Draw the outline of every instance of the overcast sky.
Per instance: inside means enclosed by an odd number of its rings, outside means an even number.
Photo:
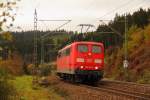
[[[82,23],[85,24],[92,24],[97,26],[99,23],[98,19],[99,20],[105,19],[110,20],[108,19],[113,19],[116,13],[123,14],[127,12],[132,12],[140,8],[140,7],[144,8],[148,8],[150,4],[150,0],[21,0],[20,4],[19,2],[18,5],[19,9],[17,10],[17,14],[16,19],[14,24],[17,26],[19,25],[20,26],[24,29],[33,29],[33,18],[34,10],[36,7],[38,15],[38,19],[71,19],[72,21],[71,23],[67,24],[64,28],[68,30],[79,30],[79,26],[78,28],[77,25]],[[60,25],[61,25],[65,22],[38,22],[38,28],[41,29],[54,29]]]

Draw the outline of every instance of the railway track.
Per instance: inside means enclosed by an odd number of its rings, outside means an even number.
[[[122,84],[127,85],[131,85],[134,86],[132,85],[136,86],[148,88],[150,88],[150,84],[141,84],[130,82],[126,82],[113,80],[109,80],[103,79],[105,80],[100,80],[104,83],[109,83],[107,82],[111,83],[120,84],[124,85]]]
[[[123,98],[121,97],[133,100],[150,100],[150,85],[146,84],[148,85],[143,84],[139,84],[131,82],[114,81],[110,80],[101,80],[100,83],[99,83],[96,85],[89,85],[88,83],[86,84],[78,84],[79,86],[94,90],[99,91],[97,92],[102,92],[107,93],[113,96],[115,96],[121,98]],[[76,84],[72,83],[75,85],[78,85]]]
[[[81,86],[88,88],[93,89],[97,91],[111,93],[113,95],[117,95],[117,96],[130,98],[136,100],[150,100],[150,85],[140,84],[129,82],[114,81],[106,80],[102,80],[97,86],[85,85],[81,84]]]
[[[117,81],[104,80],[103,79],[99,85],[98,83],[98,86],[102,86],[113,87],[111,88],[116,87],[118,87],[120,89],[132,92],[138,92],[144,95],[146,95],[150,97],[150,85],[148,84],[139,84],[131,82],[127,82]]]
[[[118,90],[116,86],[116,88],[103,86],[104,87],[100,86],[94,87],[95,86],[84,85],[80,85],[87,88],[96,90],[97,91],[111,93],[112,95],[116,95],[122,97],[122,96],[125,97],[137,100],[150,100],[150,95],[142,94],[144,93],[134,92],[128,91],[119,89]]]
[[[76,85],[80,87],[84,87],[88,89],[93,90],[95,91],[97,96],[100,97],[102,96],[102,93],[106,98],[108,95],[108,98],[114,98],[116,100],[117,97],[117,100],[122,100],[120,99],[125,100],[150,100],[150,85],[140,84],[129,82],[114,81],[106,80],[101,80],[99,84],[95,85],[89,84],[88,83],[82,84],[77,84],[70,82],[68,82],[74,85]]]

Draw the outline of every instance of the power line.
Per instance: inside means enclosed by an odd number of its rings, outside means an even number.
[[[145,0],[144,1],[143,0],[137,4],[139,4],[131,8],[130,10],[136,10],[137,9],[137,7],[139,8],[139,6],[141,6],[144,5],[144,3],[148,2],[147,0]],[[126,10],[128,10],[127,8]],[[134,8],[134,9],[131,9]],[[136,8],[135,8],[136,7]]]
[[[115,11],[120,9],[124,7],[130,3],[131,3],[131,0],[128,1],[128,2],[122,5],[121,5],[114,9],[108,12],[99,18],[99,19],[103,18],[103,17],[108,15],[114,12]],[[134,1],[136,0],[132,0],[132,2]]]
[[[46,30],[50,28],[46,25],[45,21],[42,21],[42,22],[46,28]]]
[[[111,30],[117,34],[122,38],[123,37],[119,34],[121,33],[117,31],[117,30],[110,26],[105,23],[104,20],[100,20],[100,23],[101,21],[104,25],[108,25],[106,26],[111,29]]]
[[[55,18],[55,20],[51,19],[52,20],[46,19],[41,19],[37,20],[42,22],[43,20],[43,22],[48,21],[46,22],[50,21],[48,22],[53,21],[63,21],[63,22],[67,21],[71,21],[71,20],[59,19],[56,20]]]
[[[45,63],[44,62],[44,38],[51,34],[51,33],[55,33],[54,32],[50,32],[41,36],[41,64]],[[57,21],[61,22],[59,21],[66,22],[56,28],[55,31],[56,31],[67,24],[71,22],[71,20],[51,20],[45,19],[47,20],[44,19],[40,19],[42,20],[36,20],[40,22],[51,21]]]
[[[122,5],[121,5],[114,9],[108,12],[99,18],[103,18],[103,17],[108,15],[114,12],[115,11],[120,9],[124,7],[130,3],[131,1],[128,1],[128,2]],[[143,0],[145,1],[141,1],[139,4],[139,5],[135,5],[138,6],[140,5],[146,2],[148,0]],[[132,1],[132,2],[135,1],[135,0]],[[111,20],[110,19],[110,21],[111,21]]]
[[[124,7],[130,3],[132,2],[130,1],[130,0],[129,1],[124,4],[123,4],[119,6],[114,9],[113,9],[110,11],[106,13],[99,18],[96,19],[100,19],[103,18],[103,17],[108,15],[114,12],[115,11],[120,9]],[[93,20],[95,21],[90,21],[92,22],[96,22],[98,20]],[[133,0],[132,3],[134,1],[136,0]]]
[[[71,22],[71,20],[68,20],[67,22],[61,25],[57,28],[55,29],[56,31],[67,24]]]
[[[37,20],[41,22],[50,21],[61,21],[66,22],[54,29],[54,31],[56,31],[64,26],[72,21],[73,20],[45,20],[41,19],[43,20]],[[43,38],[49,35],[50,34],[52,33],[50,32],[46,34],[41,37]]]

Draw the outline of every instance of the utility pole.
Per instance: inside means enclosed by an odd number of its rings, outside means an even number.
[[[37,12],[35,8],[34,17],[34,64],[37,69],[38,65],[38,44],[37,41],[38,43],[37,39],[38,41],[37,28],[37,20],[38,22],[37,16]]]
[[[45,56],[44,47],[44,38],[41,37],[41,64],[44,64],[44,54]]]
[[[128,23],[126,14],[125,13],[125,33],[124,37],[125,35],[124,40],[125,38],[124,43],[125,43],[124,46],[124,59],[123,64],[124,68],[127,68],[128,66],[128,56],[127,58],[128,54],[128,42],[127,44],[128,39],[127,41],[128,35],[127,37],[128,25],[127,27]]]
[[[33,82],[32,80],[33,84],[34,86],[38,81],[38,53],[37,49],[38,51],[38,46],[37,41],[38,43],[37,39],[38,41],[37,28],[37,12],[35,8],[34,15],[34,51],[33,56],[34,54],[34,60],[33,58],[34,62],[34,68],[32,74],[33,72]]]

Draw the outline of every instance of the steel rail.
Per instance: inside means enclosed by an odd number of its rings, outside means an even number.
[[[150,100],[150,97],[148,97],[144,95],[139,93],[135,93],[128,91],[120,90],[112,88],[106,87],[95,87],[87,85],[81,85],[79,86],[85,87],[91,89],[98,90],[96,91],[101,91],[102,93],[102,91],[115,94],[118,95],[124,96],[137,99],[142,100]]]
[[[148,84],[141,84],[130,82],[126,82],[114,80],[109,80],[105,79],[100,81],[105,82],[110,82],[108,83],[112,82],[111,83],[121,84],[130,85],[134,85],[147,88],[150,88],[150,85]]]

